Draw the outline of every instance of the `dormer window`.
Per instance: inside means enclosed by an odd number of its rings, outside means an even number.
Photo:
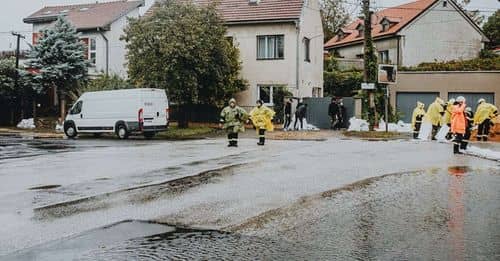
[[[337,41],[341,41],[342,40],[348,36],[353,32],[352,30],[344,29],[339,29],[336,34],[337,36]]]
[[[380,21],[381,27],[381,32],[385,32],[389,30],[392,26],[400,22],[401,19],[399,18],[389,17],[385,17]]]
[[[356,28],[357,32],[358,30],[358,37],[362,37],[364,34],[364,25],[361,23],[359,23],[357,27]]]

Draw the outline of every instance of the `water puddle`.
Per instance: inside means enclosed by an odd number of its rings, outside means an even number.
[[[299,248],[288,242],[253,237],[213,230],[189,229],[155,223],[138,221],[124,221],[110,226],[86,232],[70,238],[55,241],[18,252],[6,257],[1,260],[33,260],[42,261],[71,260],[215,260],[265,260],[288,259],[304,259]]]

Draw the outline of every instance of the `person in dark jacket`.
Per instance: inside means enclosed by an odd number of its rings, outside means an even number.
[[[342,99],[340,99],[339,104],[340,118],[339,129],[343,128],[347,128],[347,112],[346,108],[343,103]]]
[[[336,99],[332,97],[331,102],[329,105],[328,112],[329,117],[330,115],[331,123],[331,129],[335,130],[339,122],[339,114],[340,110]]]
[[[285,131],[288,130],[288,129],[291,124],[292,116],[292,99],[288,99],[285,105],[285,114],[284,129]]]
[[[297,106],[295,116],[294,129],[297,130],[298,130],[297,125],[298,121],[300,121],[300,125],[301,131],[303,128],[303,121],[307,114],[307,104],[305,104],[301,102],[299,102]]]
[[[466,150],[468,145],[468,141],[470,140],[472,130],[474,126],[474,114],[471,107],[467,107],[465,110],[466,126],[466,130],[465,134],[463,138],[463,142],[461,144],[460,149],[465,150]]]

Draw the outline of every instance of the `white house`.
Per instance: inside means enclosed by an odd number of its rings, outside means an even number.
[[[273,90],[278,87],[286,87],[297,97],[321,97],[323,93],[323,33],[318,0],[218,0],[216,7],[228,29],[227,36],[240,51],[240,56],[242,63],[242,75],[249,83],[249,89],[236,96],[241,106],[248,108],[254,105],[256,100],[261,99],[266,103],[273,105]],[[212,2],[212,0],[192,0],[193,3],[203,5]],[[154,11],[155,6],[153,6],[149,13]]]
[[[35,44],[42,30],[52,25],[55,20],[60,16],[64,16],[76,27],[77,31],[81,33],[81,38],[87,47],[87,58],[92,65],[89,70],[89,74],[94,75],[102,73],[115,74],[125,78],[127,74],[126,61],[126,51],[125,42],[120,40],[129,17],[135,18],[139,17],[139,8],[144,6],[144,0],[138,1],[120,1],[86,4],[55,6],[44,7],[23,20],[26,23],[33,24],[33,44]]]
[[[385,9],[375,13],[372,17],[372,33],[375,47],[378,52],[379,63],[388,63],[403,66],[413,66],[424,62],[445,61],[476,58],[488,39],[474,21],[452,0],[420,0],[406,4]],[[325,49],[332,52],[338,57],[350,60],[363,57],[363,20],[359,19],[338,31],[337,35],[325,44]]]

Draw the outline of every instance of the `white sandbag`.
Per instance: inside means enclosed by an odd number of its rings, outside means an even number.
[[[437,140],[443,142],[441,141],[446,141],[446,135],[449,133],[450,129],[447,125],[443,125],[445,126],[442,126],[436,135],[436,138]]]
[[[349,121],[350,125],[349,126],[348,131],[369,131],[369,125],[367,121],[366,120],[358,119],[354,117],[352,117]]]
[[[28,118],[30,119],[23,119],[17,124],[17,128],[24,129],[35,129],[36,127],[34,123],[34,119],[32,118]]]
[[[418,137],[418,139],[423,140],[428,140],[431,138],[432,132],[432,125],[430,122],[426,122],[424,121],[421,126]]]

